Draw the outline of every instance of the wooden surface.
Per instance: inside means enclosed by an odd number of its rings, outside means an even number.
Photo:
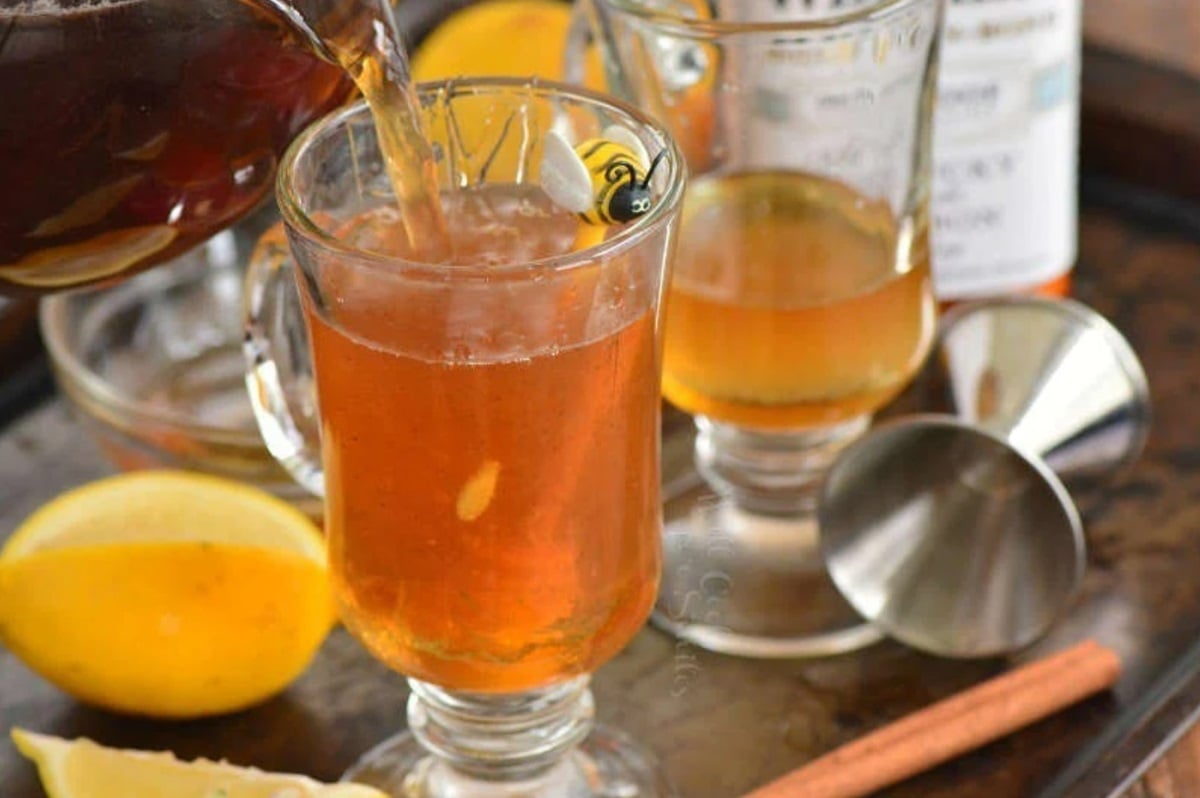
[[[1134,59],[1121,52],[1091,47],[1086,50],[1082,80],[1082,159],[1085,169],[1180,198],[1200,201],[1200,77]]]
[[[1129,791],[1128,798],[1190,798],[1200,793],[1200,728],[1196,728],[1176,744],[1167,755],[1147,773],[1145,777]]]
[[[1200,76],[1200,5],[1194,0],[1084,0],[1084,21],[1086,37],[1091,43],[1153,63]]]
[[[1114,691],[885,793],[891,797],[1030,796],[1077,750],[1135,699],[1196,636],[1200,612],[1200,450],[1200,359],[1200,239],[1161,215],[1130,220],[1126,214],[1092,203],[1083,214],[1078,296],[1112,318],[1130,336],[1150,375],[1158,419],[1147,455],[1125,479],[1100,496],[1083,496],[1092,556],[1084,594],[1071,613],[1029,657],[1092,635],[1117,649],[1128,662],[1127,674]],[[599,714],[654,747],[686,798],[731,797],[892,719],[1003,670],[1004,662],[959,663],[928,657],[888,642],[854,655],[813,662],[756,662],[701,653],[649,628],[595,678]],[[121,718],[78,705],[36,677],[8,653],[0,650],[0,732],[17,725],[68,736],[86,735],[108,744],[174,750],[183,756],[225,757],[236,762],[335,778],[356,756],[403,724],[404,686],[340,630],[326,643],[313,668],[286,693],[258,708],[226,718],[173,724]],[[57,491],[103,473],[105,466],[59,404],[50,404],[0,433],[0,538],[9,533],[18,520]],[[41,795],[32,770],[4,738],[0,743],[0,797],[31,798]]]
[[[1085,0],[1084,5],[1085,51],[1082,78],[1082,156],[1085,168],[1178,197],[1200,200],[1200,4],[1196,0]]]
[[[0,295],[0,419],[10,418],[28,407],[32,401],[50,388],[49,372],[43,357],[37,326],[37,302],[29,299],[11,299]]]

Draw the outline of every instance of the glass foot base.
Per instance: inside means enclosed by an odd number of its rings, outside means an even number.
[[[852,651],[880,641],[883,634],[863,621],[838,592],[826,572],[819,550],[816,519],[810,512],[785,517],[752,513],[715,494],[699,479],[666,501],[663,580],[652,621],[659,627],[702,648],[721,653],[757,658],[792,658],[828,656]]]
[[[505,782],[476,779],[452,769],[445,762],[434,757],[408,732],[390,738],[366,753],[345,775],[343,779],[373,786],[396,798],[673,798],[678,795],[650,752],[619,731],[596,725],[585,740],[549,770],[535,777],[516,782]]]

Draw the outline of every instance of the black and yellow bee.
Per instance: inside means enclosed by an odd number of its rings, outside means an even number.
[[[579,215],[586,222],[593,225],[608,225],[632,221],[650,210],[653,200],[650,180],[667,151],[660,151],[651,162],[638,138],[621,127],[609,127],[599,137],[587,140],[572,148],[563,137],[553,131],[546,136],[541,172],[541,182],[545,191],[556,204]]]

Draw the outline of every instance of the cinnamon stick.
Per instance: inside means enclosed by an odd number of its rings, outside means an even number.
[[[1120,676],[1121,662],[1113,651],[1090,640],[990,680],[909,715],[840,748],[744,796],[748,798],[857,798],[889,786],[1004,736],[1114,685]]]

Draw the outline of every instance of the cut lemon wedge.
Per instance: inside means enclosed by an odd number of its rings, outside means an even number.
[[[36,764],[43,785],[50,798],[219,798],[386,798],[385,794],[373,788],[351,783],[326,785],[300,775],[278,774],[203,760],[182,763],[171,754],[107,748],[85,739],[70,741],[13,728],[12,736],[18,750]]]

